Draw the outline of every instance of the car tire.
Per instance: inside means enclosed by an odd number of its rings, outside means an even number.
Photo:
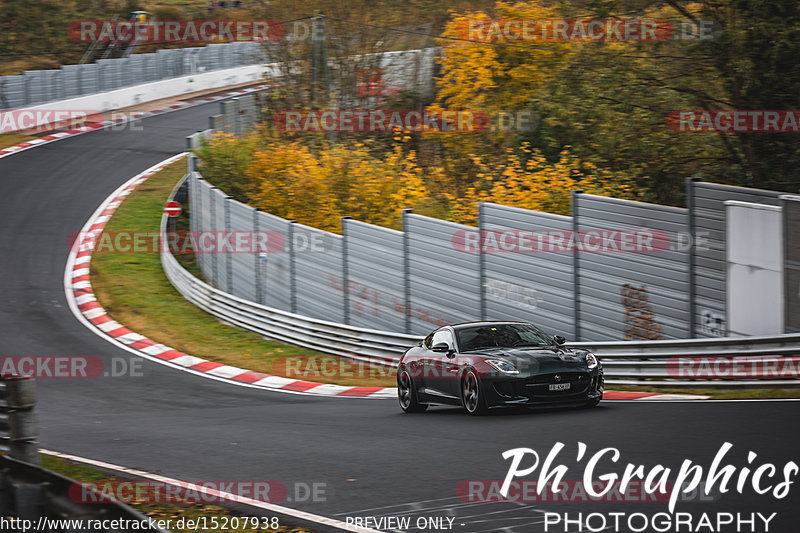
[[[416,389],[410,376],[404,369],[397,374],[397,383],[398,399],[401,409],[406,413],[420,413],[425,411],[429,405],[419,403]]]
[[[488,410],[488,408],[481,384],[480,380],[471,368],[463,377],[461,381],[461,398],[462,404],[466,412],[472,416],[477,416],[485,414]]]
[[[598,406],[601,400],[602,399],[597,399],[595,400],[591,400],[587,402],[586,401],[585,407],[588,408],[593,408]]]

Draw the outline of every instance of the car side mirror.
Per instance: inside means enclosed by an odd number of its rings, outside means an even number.
[[[562,345],[566,343],[566,338],[562,336],[555,336],[554,338],[555,342],[559,345]]]
[[[441,342],[436,344],[431,348],[433,352],[445,353],[447,357],[452,358],[456,351],[445,342]]]

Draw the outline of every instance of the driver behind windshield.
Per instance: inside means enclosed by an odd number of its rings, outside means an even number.
[[[538,346],[551,344],[543,333],[528,325],[508,325],[499,326],[471,328],[458,331],[457,334],[462,351],[480,350],[484,348],[530,346]]]
[[[464,350],[473,350],[482,348],[499,347],[510,347],[520,342],[521,340],[518,334],[511,328],[507,327],[503,328],[493,327],[484,327],[473,330],[462,332],[460,338],[464,346]],[[472,338],[468,337],[469,333],[473,334]]]
[[[510,328],[504,328],[498,332],[498,347],[511,347],[520,344],[522,341],[518,334]]]

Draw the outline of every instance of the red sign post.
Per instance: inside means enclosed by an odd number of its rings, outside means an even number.
[[[177,202],[171,201],[166,204],[164,208],[164,212],[170,217],[176,217],[180,215],[181,211],[181,205]]]

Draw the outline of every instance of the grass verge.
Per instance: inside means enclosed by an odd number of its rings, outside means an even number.
[[[12,146],[26,142],[35,139],[36,137],[28,135],[19,134],[13,133],[9,133],[0,135],[0,149],[6,148]]]
[[[190,520],[195,521],[204,516],[207,521],[213,517],[221,519],[216,523],[222,524],[230,523],[232,518],[240,518],[238,524],[243,524],[245,515],[230,510],[220,505],[210,505],[206,503],[200,503],[176,501],[163,502],[148,498],[140,499],[132,498],[132,500],[123,502],[153,520],[171,520],[171,524],[178,524],[180,519],[184,519],[184,524]],[[104,493],[112,494],[120,482],[137,481],[132,479],[111,475],[85,465],[42,454],[41,459],[43,468],[65,476],[77,482],[93,484]],[[282,527],[275,529],[253,528],[230,528],[220,527],[213,530],[217,533],[310,533],[309,529],[289,529]],[[175,533],[196,533],[198,528],[173,528],[169,530]],[[136,492],[132,490],[119,494],[125,495]]]
[[[323,372],[319,365],[339,360],[314,351],[263,339],[257,334],[224,324],[187,301],[176,291],[164,274],[158,253],[126,253],[97,251],[93,254],[91,265],[91,283],[97,299],[111,317],[132,330],[153,340],[183,352],[209,360],[250,370],[284,376],[288,364],[294,364],[296,369],[289,377],[342,385],[395,386],[394,373],[387,370],[360,369],[354,366],[337,367],[343,371]],[[173,188],[185,173],[185,160],[180,160],[152,176],[134,190],[119,207],[105,227],[105,232],[132,232],[155,233],[159,231],[163,206]],[[183,262],[194,274],[198,271],[184,257]]]

